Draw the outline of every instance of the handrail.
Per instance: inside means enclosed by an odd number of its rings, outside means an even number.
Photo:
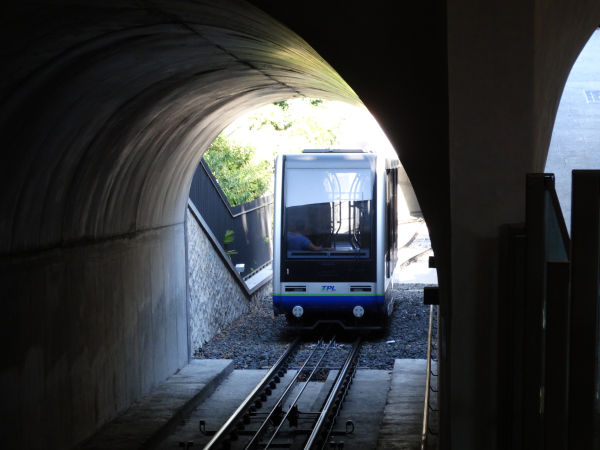
[[[526,200],[525,204],[526,234],[523,272],[515,276],[522,277],[523,299],[514,305],[513,320],[518,319],[518,328],[514,328],[515,337],[520,344],[517,354],[512,356],[512,362],[519,371],[518,378],[505,389],[510,390],[512,397],[505,406],[515,411],[509,423],[517,427],[521,447],[533,450],[542,449],[548,431],[556,437],[558,427],[547,428],[548,424],[559,419],[561,412],[554,401],[566,395],[564,383],[557,381],[556,372],[564,362],[563,352],[559,349],[564,336],[568,336],[568,318],[562,311],[568,311],[568,293],[563,290],[568,283],[568,269],[563,269],[567,274],[566,278],[548,275],[558,262],[569,264],[571,243],[555,189],[555,176],[549,173],[531,173],[526,176]],[[511,289],[516,293],[520,283]],[[554,444],[559,441],[553,437]]]
[[[222,246],[225,239],[226,230],[232,230],[236,238],[235,248],[236,252],[231,258],[235,263],[245,262],[245,267],[242,272],[242,276],[250,276],[257,265],[263,265],[271,259],[272,250],[269,223],[272,219],[273,196],[269,195],[235,206],[231,206],[210,170],[204,161],[200,161],[190,187],[189,200],[202,215],[204,219],[219,240]]]
[[[231,274],[234,279],[244,291],[248,298],[264,285],[271,280],[272,276],[266,278],[251,289],[247,286],[246,281],[250,276],[244,279],[238,272],[223,248],[206,223],[192,201],[188,199],[188,208],[192,216],[202,229],[224,264]],[[250,273],[250,275],[255,275],[258,271],[258,269]],[[266,264],[259,267],[264,268],[267,264]]]
[[[558,225],[559,231],[567,260],[570,259],[570,252],[571,240],[564,217],[555,187],[555,178],[553,174],[545,174],[544,183],[544,187],[550,198],[551,207]]]
[[[568,256],[570,259],[570,242],[571,240],[560,204],[554,184],[548,191],[550,195],[553,208],[557,218],[562,238],[565,245],[565,249]]]
[[[429,426],[429,415],[430,403],[429,405],[431,386],[431,377],[432,373],[431,369],[432,355],[432,343],[433,327],[434,305],[430,305],[429,323],[428,332],[427,352],[426,375],[425,398],[423,416],[423,424],[421,436],[421,450],[425,450],[427,445],[428,432]]]

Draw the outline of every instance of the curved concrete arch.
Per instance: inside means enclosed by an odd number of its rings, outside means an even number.
[[[0,193],[0,272],[5,291],[5,333],[9,328],[19,336],[4,336],[15,343],[2,369],[2,417],[7,417],[0,441],[9,448],[19,445],[31,448],[64,448],[76,444],[143,393],[187,363],[189,355],[187,337],[184,217],[191,178],[203,151],[223,128],[239,115],[266,103],[301,96],[329,98],[360,104],[357,95],[306,42],[256,8],[242,1],[198,2],[122,2],[110,4],[75,1],[65,6],[52,2],[24,5],[2,32],[6,58],[0,90],[0,134],[3,138],[2,189]],[[32,388],[22,380],[37,380]],[[27,433],[32,426],[41,432]]]
[[[535,137],[537,152],[535,164],[537,170],[542,171],[546,161],[557,111],[568,76],[579,55],[594,32],[600,25],[600,5],[596,2],[587,2],[584,8],[574,8],[567,2],[561,2],[557,8],[543,8],[541,17],[537,20],[536,35],[537,44],[535,54],[536,58],[535,111],[539,111],[539,125],[536,129],[537,133]]]
[[[484,7],[475,0],[461,0],[448,9],[448,42],[450,115],[451,233],[452,301],[449,317],[447,381],[450,386],[446,400],[449,414],[444,432],[453,448],[505,448],[513,437],[503,432],[510,420],[503,409],[509,389],[501,377],[499,353],[513,350],[496,326],[503,299],[499,297],[499,288],[504,282],[499,271],[499,227],[504,224],[522,223],[525,219],[525,178],[527,173],[543,171],[557,105],[569,70],[588,37],[600,21],[599,3],[585,0],[574,7],[566,0],[493,2]],[[482,407],[481,398],[486,398],[487,405]]]
[[[571,216],[571,170],[576,169],[594,169],[600,167],[600,154],[594,151],[600,141],[600,110],[593,98],[586,98],[586,91],[594,91],[600,79],[600,28],[596,28],[579,55],[570,72],[562,94],[554,125],[545,167],[545,172],[555,173],[555,185],[567,226],[570,228]]]
[[[211,4],[141,2],[120,3],[119,7],[104,7],[96,11],[72,6],[72,17],[82,34],[70,34],[71,21],[53,30],[50,38],[43,28],[30,39],[38,54],[16,55],[16,65],[27,69],[17,86],[6,86],[1,134],[10,138],[6,144],[10,169],[4,178],[8,187],[2,194],[2,235],[11,237],[3,241],[2,253],[9,254],[46,248],[83,239],[98,239],[182,222],[191,174],[204,149],[218,133],[239,114],[267,102],[303,95],[335,98],[358,103],[355,93],[304,41],[256,9],[234,2]],[[60,40],[65,49],[52,48]],[[32,230],[31,223],[41,224],[37,231]]]

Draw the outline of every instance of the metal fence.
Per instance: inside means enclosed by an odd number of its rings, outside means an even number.
[[[225,249],[234,264],[244,264],[245,268],[241,273],[242,277],[246,277],[272,261],[272,240],[273,196],[265,196],[251,202],[236,206],[231,206],[203,158],[195,172],[190,191],[190,199],[209,227],[221,246]],[[231,242],[224,242],[228,231],[233,233]]]

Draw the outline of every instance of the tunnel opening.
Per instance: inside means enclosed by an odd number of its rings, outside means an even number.
[[[565,84],[558,108],[552,134],[545,166],[546,172],[555,174],[556,189],[567,226],[570,227],[571,207],[571,171],[579,169],[593,169],[600,168],[600,156],[597,151],[600,138],[600,29],[596,29],[589,38],[572,67]]]
[[[247,373],[251,379],[257,371],[269,369],[295,337],[300,336],[307,341],[303,351],[309,350],[318,337],[335,335],[339,346],[349,346],[355,336],[362,334],[366,338],[358,358],[358,368],[367,370],[393,371],[395,359],[426,359],[429,308],[425,306],[423,296],[424,288],[437,285],[437,278],[429,260],[433,255],[428,231],[408,179],[404,173],[401,180],[394,210],[397,214],[393,221],[397,225],[396,237],[399,250],[392,284],[394,308],[392,316],[381,331],[346,331],[327,323],[312,330],[298,330],[292,327],[284,315],[274,315],[272,281],[268,280],[260,290],[251,293],[238,290],[233,294],[222,285],[223,281],[212,269],[202,272],[194,268],[199,254],[194,234],[189,231],[197,226],[197,218],[188,213],[187,219],[188,239],[188,264],[190,296],[190,340],[194,359],[232,359],[235,370]],[[395,157],[396,153],[375,120],[365,109],[341,103],[311,99],[295,99],[268,105],[237,120],[221,133],[242,146],[251,144],[262,153],[257,159],[266,158],[272,168],[276,153],[300,154],[304,148],[362,149]],[[295,104],[310,109],[309,130],[293,131],[294,125],[284,126],[300,121],[285,114],[285,120],[276,114],[293,108]],[[204,259],[210,259],[226,273],[231,284],[236,283],[234,271],[225,267],[227,260],[206,251]],[[221,257],[227,248],[235,249],[236,241],[230,248],[226,240],[226,230],[221,228],[217,242],[223,246]],[[203,321],[215,321],[211,314],[220,322],[208,332],[199,331]],[[265,125],[278,136],[270,141],[257,124]],[[212,301],[211,295],[222,296],[226,302],[215,300],[215,311],[210,311],[206,304]],[[264,224],[249,232],[263,239],[265,234]],[[323,370],[317,378],[320,383],[327,383],[330,370]],[[237,254],[229,254],[232,267],[243,263]],[[269,216],[267,235],[273,243],[273,219]],[[293,133],[302,135],[303,139],[291,139],[282,132],[289,129]],[[329,121],[324,132],[314,124],[325,118]],[[330,123],[341,120],[332,118],[336,114],[343,118],[344,126]],[[212,287],[202,280],[208,276],[216,283]],[[266,264],[257,272],[273,270],[272,265]],[[210,165],[198,169],[203,177]],[[208,428],[215,425],[210,420],[204,422]],[[381,379],[382,386],[386,386],[390,379]],[[269,188],[266,194],[271,194],[275,188]],[[210,208],[205,208],[206,214],[211,214]],[[403,193],[414,196],[407,199]],[[190,209],[194,208],[192,197]],[[217,230],[213,229],[212,234],[217,235]]]
[[[273,175],[275,155],[279,153],[298,153],[307,148],[340,148],[359,149],[395,157],[393,148],[372,116],[363,108],[358,108],[339,102],[329,102],[318,99],[296,99],[272,104],[250,113],[230,125],[207,151],[223,152],[224,135],[231,141],[229,152],[245,150],[248,156],[257,151],[256,160],[269,164]],[[213,209],[195,190],[193,181],[190,200],[190,209],[195,209],[194,214],[188,214],[188,259],[190,287],[190,298],[194,298],[189,319],[191,323],[202,322],[202,315],[210,323],[213,319],[205,306],[198,305],[210,302],[210,294],[199,292],[199,286],[208,286],[201,278],[215,276],[211,269],[207,274],[198,273],[197,266],[201,264],[197,260],[200,251],[191,247],[197,246],[197,236],[190,233],[198,219],[220,254],[220,259],[211,254],[204,257],[229,266],[228,275],[243,286],[253,280],[255,273],[265,272],[270,277],[273,272],[273,207],[262,208],[261,218],[257,221],[244,214],[237,218],[242,225],[235,233],[214,216],[227,215],[227,211]],[[434,273],[428,265],[432,252],[427,229],[406,175],[394,181],[407,186],[399,186],[397,204],[392,210],[399,216],[392,220],[398,227],[394,235],[400,250],[393,282],[407,290],[418,290],[438,283]],[[192,326],[192,353],[200,352],[207,335],[213,336],[227,327],[227,323],[240,315],[229,300],[217,309],[231,312],[207,333],[197,333],[198,325]],[[203,191],[209,195],[216,186],[226,186],[230,181],[221,178],[231,173],[231,169],[222,169],[224,157],[221,153],[217,162],[212,162],[214,174],[209,163],[201,163],[196,176],[206,177],[208,171],[212,176]],[[229,214],[232,206],[225,192],[219,190],[215,196],[215,202],[228,203]],[[264,188],[263,206],[272,201],[273,184]],[[257,241],[268,250],[252,248],[244,248],[253,241]],[[254,292],[241,290],[236,292],[237,297],[253,297]],[[219,279],[209,291],[215,293],[222,288],[223,280]],[[269,281],[263,279],[262,287],[272,286]],[[232,266],[242,276],[236,278]],[[241,300],[241,310],[245,308],[246,300]],[[259,208],[248,207],[253,213]],[[403,192],[413,196],[407,199]],[[399,299],[397,307],[403,307]],[[203,203],[199,208],[193,204]],[[252,207],[257,199],[252,198]],[[314,240],[317,236],[308,236]],[[234,165],[240,162],[236,159]]]

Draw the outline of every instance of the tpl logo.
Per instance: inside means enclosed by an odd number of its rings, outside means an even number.
[[[335,286],[331,285],[324,285],[322,286],[321,287],[321,291],[324,292],[335,292]]]

